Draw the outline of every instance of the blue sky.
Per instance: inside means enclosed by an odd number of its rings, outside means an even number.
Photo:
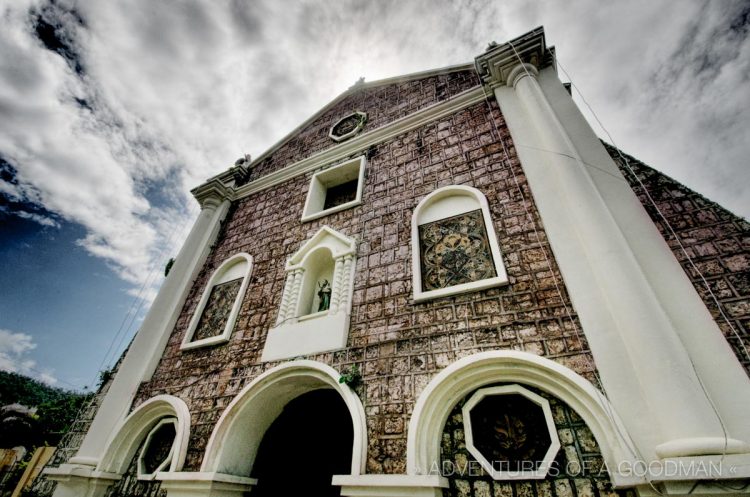
[[[486,0],[455,2],[448,0],[299,2],[186,0],[181,2],[68,0],[0,0],[0,365],[0,369],[17,371],[63,387],[91,387],[101,366],[109,366],[130,339],[161,282],[164,263],[177,252],[197,211],[188,191],[247,152],[256,156],[362,76],[370,80],[471,61],[493,40],[502,42],[543,24],[562,64],[622,149],[742,215],[750,214],[747,190],[750,185],[750,91],[750,7],[742,1],[572,1]]]

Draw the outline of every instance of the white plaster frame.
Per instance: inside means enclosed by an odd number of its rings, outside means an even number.
[[[174,418],[162,418],[151,430],[146,437],[145,441],[138,457],[137,468],[137,476],[139,480],[153,480],[156,474],[157,473],[162,471],[168,467],[174,455],[175,443],[173,442],[169,452],[165,458],[157,467],[154,471],[150,473],[146,471],[144,460],[148,447],[155,433],[163,426],[169,424],[175,426],[175,433],[177,433],[177,420]]]
[[[364,126],[366,122],[368,117],[367,113],[359,111],[355,111],[338,120],[331,128],[329,132],[329,137],[337,142],[341,142],[346,140],[354,136],[360,132]],[[342,135],[334,135],[333,130],[343,121],[349,118],[355,115],[360,116],[360,120],[357,126],[351,131]]]
[[[351,475],[365,474],[367,443],[367,429],[364,409],[358,396],[350,387],[339,382],[340,374],[328,365],[311,360],[299,360],[285,363],[269,370],[256,378],[235,397],[221,415],[208,442],[200,471],[242,476],[250,475],[259,446],[266,431],[281,412],[287,403],[305,393],[323,388],[334,389],[341,395],[351,415],[353,426],[353,437]]]
[[[287,275],[277,318],[276,325],[268,331],[261,359],[263,362],[296,357],[344,348],[347,345],[356,261],[356,241],[326,226],[324,226],[304,244],[287,262],[286,268]],[[314,255],[325,249],[329,252],[334,262],[330,308],[326,311],[303,314],[302,303],[302,294],[308,280],[315,268],[310,266],[314,261]]]
[[[413,293],[415,302],[422,302],[431,299],[464,293],[477,291],[507,284],[508,280],[487,200],[483,193],[478,189],[463,185],[450,185],[435,190],[421,200],[413,212],[411,230]],[[478,281],[461,284],[435,290],[423,291],[422,285],[419,233],[417,226],[475,210],[481,210],[497,276]],[[451,197],[463,197],[469,201],[456,202],[456,206],[447,210],[435,209],[435,205]],[[432,206],[434,212],[429,212]],[[426,210],[429,217],[425,217]]]
[[[166,418],[170,418],[175,424],[176,433],[168,468],[161,468],[171,472],[182,470],[185,461],[190,433],[190,414],[187,406],[184,401],[176,397],[168,395],[159,395],[150,399],[139,406],[120,424],[112,438],[107,444],[107,449],[97,467],[98,471],[123,475],[142,441],[153,432],[154,427]]]
[[[363,155],[317,172],[312,177],[308,191],[301,221],[306,222],[326,216],[333,213],[342,211],[361,204],[366,165],[366,157]],[[358,181],[356,195],[354,200],[323,210],[328,188],[334,187],[355,179]]]
[[[617,414],[606,398],[587,380],[568,368],[548,359],[530,353],[510,350],[479,352],[459,360],[450,365],[433,378],[419,395],[409,424],[407,443],[407,473],[411,475],[429,475],[436,468],[440,468],[440,435],[451,411],[460,400],[479,388],[499,382],[516,383],[539,389],[561,400],[581,417],[592,432],[600,447],[602,456],[609,469],[612,482],[617,487],[648,483],[640,474],[619,472],[619,468],[636,463],[637,457],[631,450],[632,442]]]
[[[475,392],[462,408],[465,440],[467,449],[489,474],[496,480],[542,479],[546,477],[550,466],[561,446],[548,400],[517,384],[484,388]],[[537,469],[532,471],[523,470],[519,471],[497,471],[474,444],[473,433],[471,422],[471,410],[486,397],[518,394],[538,405],[543,412],[550,440],[550,444]]]
[[[180,349],[186,350],[228,342],[231,335],[244,298],[245,293],[249,284],[253,266],[253,257],[246,253],[238,253],[227,259],[215,270],[205,287],[200,300],[192,316],[188,330],[183,339]],[[240,289],[236,298],[222,334],[194,341],[192,339],[212,291],[215,285],[238,278],[243,277]],[[244,271],[240,273],[232,271],[236,265],[244,262],[246,267]]]

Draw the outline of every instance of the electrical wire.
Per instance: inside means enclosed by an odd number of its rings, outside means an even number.
[[[710,288],[704,276],[696,266],[677,235],[668,219],[663,214],[654,200],[652,196],[640,178],[631,167],[629,162],[616,144],[612,136],[603,124],[596,113],[582,94],[578,86],[574,84],[570,76],[561,64],[557,61],[558,65],[565,75],[570,81],[572,86],[576,91],[601,128],[617,151],[620,158],[630,173],[638,182],[642,190],[653,207],[659,215],[674,238],[677,242],[681,250],[693,268],[700,277],[709,293],[711,294],[717,307],[737,336],[738,340],[740,338],[733,326],[725,316],[718,300]],[[700,387],[704,395],[712,409],[720,425],[723,434],[724,442],[724,447],[722,452],[720,461],[723,461],[727,454],[728,446],[728,432],[724,421],[720,413],[703,381],[693,360],[688,353],[688,359]],[[747,355],[747,350],[740,339],[740,343]],[[748,357],[750,360],[750,353]]]

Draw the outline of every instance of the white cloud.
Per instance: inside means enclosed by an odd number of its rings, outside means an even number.
[[[32,359],[28,357],[29,353],[36,348],[36,344],[31,336],[25,333],[13,332],[9,330],[0,329],[0,370],[13,372],[37,378],[41,381],[51,385],[57,384],[57,380],[49,370],[40,372],[35,371],[36,362]]]
[[[17,167],[19,184],[2,187],[86,228],[87,234],[78,243],[91,253],[106,260],[135,289],[150,279],[146,293],[152,297],[164,262],[175,254],[196,209],[187,191],[209,176],[224,169],[245,153],[259,154],[363,75],[370,80],[473,60],[492,39],[501,42],[543,24],[550,44],[556,45],[559,58],[624,150],[741,213],[750,214],[742,187],[750,182],[750,170],[743,161],[750,151],[747,80],[750,62],[747,27],[726,28],[742,14],[741,2],[651,2],[542,1],[406,2],[213,2],[196,0],[175,4],[145,0],[114,2],[59,0],[53,8],[41,1],[16,2],[0,9],[4,27],[0,32],[0,153]],[[46,48],[35,35],[29,8],[43,9],[77,56],[82,69]]]
[[[12,213],[22,218],[31,220],[43,226],[59,228],[60,226],[59,222],[50,217],[34,213],[27,212],[22,210],[17,210]]]

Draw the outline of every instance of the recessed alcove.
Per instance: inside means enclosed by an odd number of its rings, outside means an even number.
[[[335,263],[331,250],[327,247],[321,247],[311,252],[303,264],[305,271],[305,275],[300,294],[300,303],[297,314],[300,317],[328,311],[330,307],[330,298],[327,306],[325,304],[323,291],[326,285],[331,289],[333,280]]]
[[[354,240],[328,227],[324,226],[299,249],[286,263],[286,278],[276,325],[268,331],[262,357],[263,362],[294,357],[344,348],[347,342],[353,285],[356,245]]]

